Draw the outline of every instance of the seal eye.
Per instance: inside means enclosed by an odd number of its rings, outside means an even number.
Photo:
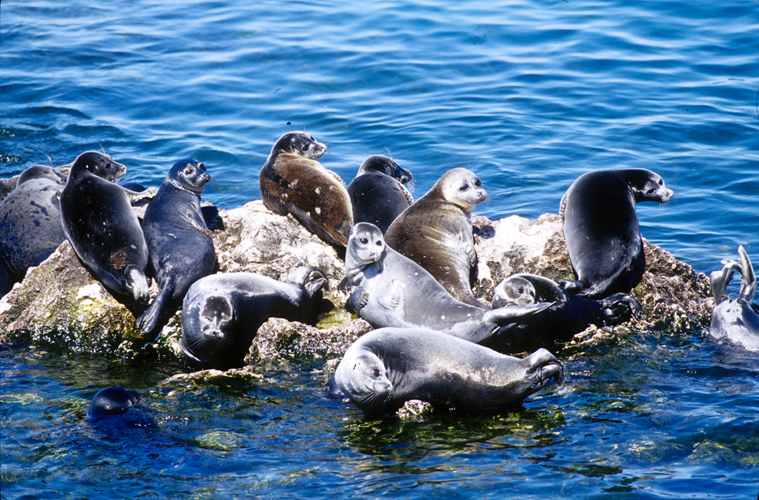
[[[368,243],[368,239],[366,238],[360,238],[359,241],[361,244],[366,244]]]
[[[481,186],[481,182],[478,178],[474,183],[476,187],[480,187]]]
[[[648,195],[653,195],[656,191],[656,189],[654,188],[650,189],[647,192]]]
[[[462,185],[459,189],[462,193],[463,192],[469,189],[469,186],[465,184],[466,185]]]
[[[383,243],[382,242],[381,240],[377,240],[375,243],[376,246],[381,247]]]
[[[376,378],[380,376],[380,371],[376,368],[375,368],[371,370],[371,375]]]

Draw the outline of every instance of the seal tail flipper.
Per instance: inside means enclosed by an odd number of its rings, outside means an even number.
[[[739,266],[738,262],[728,259],[722,261],[724,268],[720,271],[713,271],[710,275],[710,279],[713,297],[715,302],[715,306],[729,299],[726,289],[732,278],[735,268]]]
[[[547,349],[540,348],[525,359],[529,364],[529,371],[536,374],[537,378],[533,393],[534,392],[544,387],[553,379],[560,388],[564,383],[564,367]]]
[[[149,298],[149,288],[147,279],[142,269],[132,263],[125,268],[125,286],[132,294],[135,300],[139,302],[146,302]]]
[[[633,317],[639,320],[642,310],[642,305],[638,299],[630,295],[621,293],[616,293],[600,301],[602,305],[604,313],[603,325],[610,326],[617,325],[625,322]]]
[[[743,246],[739,246],[738,250],[740,257],[740,272],[742,280],[739,295],[739,299],[744,301],[748,304],[752,304],[756,289],[756,280],[753,268],[750,260]]]

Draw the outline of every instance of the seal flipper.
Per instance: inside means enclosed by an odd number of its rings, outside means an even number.
[[[142,269],[132,263],[125,268],[125,282],[124,284],[131,293],[136,301],[141,302],[146,302],[149,298],[149,288],[147,279]]]
[[[603,323],[607,326],[612,326],[624,323],[632,317],[639,319],[642,311],[642,305],[638,299],[628,294],[617,293],[599,301],[602,305],[604,314]]]
[[[141,329],[143,334],[150,340],[154,340],[156,336],[153,333],[157,326],[165,309],[164,305],[172,297],[174,286],[166,286],[161,289],[159,293],[148,308],[137,320],[137,326]]]
[[[742,280],[738,299],[743,301],[747,304],[751,304],[755,295],[756,287],[756,280],[752,264],[742,244],[738,249],[741,264],[740,267],[740,272]]]

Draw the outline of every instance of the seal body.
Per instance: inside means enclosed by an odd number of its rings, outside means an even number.
[[[191,364],[198,366],[223,369],[241,366],[259,327],[271,317],[278,317],[293,321],[307,322],[311,320],[317,304],[321,298],[321,289],[327,285],[327,279],[319,269],[303,266],[296,269],[290,277],[291,283],[286,283],[253,273],[230,273],[211,275],[199,280],[192,285],[184,299],[182,318],[183,335],[179,344]]]
[[[16,188],[0,202],[0,261],[7,271],[10,284],[23,280],[28,268],[39,264],[57,249],[66,238],[61,221],[60,198],[64,183],[51,167],[41,166],[32,166],[21,174]]]
[[[328,243],[340,247],[345,247],[353,223],[350,199],[344,183],[336,173],[326,169],[317,161],[326,150],[326,146],[316,141],[313,136],[299,132],[291,132],[283,135],[274,145],[266,163],[259,174],[261,196],[265,206],[274,213],[282,215],[292,214],[302,225]]]
[[[470,217],[473,207],[486,199],[487,195],[476,175],[469,170],[458,168],[445,173],[428,192],[406,210],[391,224],[385,235],[385,240],[390,247],[417,263],[430,273],[452,296],[461,301],[482,308],[486,307],[473,296],[472,289],[477,277],[477,261]]]
[[[380,155],[373,155],[364,160],[356,176],[347,187],[352,206],[354,223],[368,222],[377,226],[384,234],[392,222],[406,209],[413,203],[412,195],[403,184],[409,183],[413,186],[413,176],[409,171],[402,168],[390,158]]]
[[[99,391],[92,400],[88,409],[88,417],[93,420],[96,420],[109,415],[120,415],[125,413],[131,408],[137,405],[140,399],[139,394],[133,390],[128,390],[114,386]]]
[[[634,204],[643,201],[667,202],[674,194],[666,188],[661,177],[655,173],[644,169],[624,170],[602,170],[583,174],[570,187],[561,200],[560,214],[563,220],[563,230],[571,262],[578,281],[567,281],[562,285],[584,296],[597,299],[619,292],[627,293],[640,283],[645,267],[645,259],[640,231]]]
[[[361,337],[346,351],[335,372],[333,385],[366,413],[382,415],[395,412],[408,400],[417,399],[431,403],[435,408],[469,410],[482,410],[502,408],[517,404],[544,387],[552,380],[563,385],[563,367],[548,351],[542,349],[523,359],[501,354],[487,348],[438,332],[422,329],[382,328],[368,333]]]
[[[147,337],[154,337],[153,333],[161,323],[162,317],[176,309],[192,283],[213,272],[216,265],[216,256],[211,235],[201,212],[200,202],[202,191],[211,178],[203,164],[194,160],[181,160],[174,165],[147,208],[143,221],[143,230],[150,254],[150,263],[155,273],[159,292],[149,307],[137,320],[137,324]]]
[[[751,306],[756,289],[756,281],[754,271],[749,258],[743,247],[739,245],[740,262],[729,260],[723,261],[724,266],[722,270],[712,272],[710,276],[715,305],[710,327],[710,334],[719,339],[726,339],[753,351],[759,351],[759,316]],[[735,271],[741,275],[741,284],[738,298],[734,300],[728,296],[726,289]]]
[[[529,350],[571,340],[574,335],[584,330],[592,324],[600,327],[617,325],[629,321],[633,316],[638,318],[643,307],[636,298],[626,294],[618,293],[601,300],[595,300],[575,295],[562,288],[555,282],[547,278],[532,274],[521,273],[513,275],[505,279],[495,288],[492,303],[494,308],[515,305],[523,306],[539,302],[550,302],[551,306],[540,312],[522,320],[518,329],[521,335],[509,337],[511,342],[508,348],[513,352]],[[507,347],[488,346],[502,350]]]
[[[148,300],[148,283],[144,272],[148,262],[148,249],[138,220],[130,204],[130,192],[109,181],[120,178],[126,173],[126,167],[114,161],[107,155],[96,152],[87,152],[80,155],[72,165],[66,185],[61,193],[61,214],[64,231],[77,255],[104,285],[116,293],[130,297],[139,302]]]
[[[508,306],[492,310],[487,310],[458,301],[453,297],[421,266],[386,245],[378,228],[370,223],[359,223],[354,226],[346,252],[346,278],[351,294],[345,306],[358,314],[376,328],[387,327],[424,328],[435,330],[476,343],[494,342],[498,338],[502,344],[508,344],[508,339],[525,318],[547,308],[551,304],[539,303],[526,306]]]

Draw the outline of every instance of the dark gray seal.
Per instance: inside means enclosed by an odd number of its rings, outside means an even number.
[[[143,231],[149,250],[151,267],[154,271],[159,291],[150,306],[136,321],[146,338],[153,339],[157,329],[181,304],[182,299],[192,283],[213,272],[216,265],[216,256],[212,239],[201,212],[200,201],[204,187],[211,179],[203,163],[188,158],[178,162],[173,166],[146,210],[143,221]]]
[[[727,259],[721,262],[725,265],[722,270],[712,272],[710,276],[715,305],[709,333],[717,339],[726,339],[753,351],[759,351],[759,315],[753,310],[752,303],[756,289],[756,280],[753,267],[748,256],[743,247],[739,246],[738,250],[740,258],[740,262]],[[738,298],[734,300],[729,297],[726,290],[735,270],[741,275],[741,284]]]
[[[41,166],[34,166],[25,170],[19,177],[17,187],[5,198],[0,203],[0,260],[7,272],[9,285],[23,280],[28,268],[38,265],[57,249],[66,238],[61,221],[60,198],[64,185],[59,176],[51,167]]]
[[[61,213],[64,230],[73,248],[80,259],[107,288],[121,295],[133,298],[136,302],[143,302],[149,299],[148,284],[144,271],[148,263],[148,249],[138,219],[130,203],[132,193],[109,181],[120,178],[126,173],[126,167],[112,160],[108,155],[96,152],[85,152],[78,157],[71,168],[66,186],[61,193]]]
[[[505,279],[495,288],[492,303],[494,309],[510,305],[524,306],[540,302],[551,302],[551,306],[540,312],[522,320],[518,328],[521,335],[513,335],[508,338],[511,343],[507,346],[487,345],[500,351],[520,352],[536,349],[540,347],[549,347],[558,342],[570,341],[574,335],[584,330],[592,324],[599,327],[619,325],[634,317],[638,318],[643,307],[635,297],[626,294],[618,293],[601,300],[595,300],[575,295],[562,288],[555,282],[547,278],[532,274],[521,273],[513,275]]]
[[[261,196],[265,206],[274,213],[285,216],[290,213],[308,230],[330,244],[340,247],[345,247],[353,223],[350,197],[341,178],[335,172],[325,169],[316,159],[321,157],[326,150],[326,146],[316,141],[313,136],[300,132],[291,132],[283,135],[275,144],[259,176]]]
[[[96,420],[109,415],[122,415],[139,403],[140,399],[139,394],[133,390],[128,390],[114,386],[99,391],[94,397],[90,404],[88,411],[88,418],[92,420]]]
[[[477,176],[469,170],[458,168],[446,172],[427,193],[396,218],[385,234],[385,241],[390,247],[417,263],[430,273],[452,296],[461,301],[482,308],[487,307],[473,296],[472,288],[477,278],[477,259],[470,217],[473,207],[487,198],[487,194]]]
[[[363,411],[371,415],[394,414],[407,400],[418,399],[427,402],[440,409],[477,410],[497,409],[516,405],[554,380],[563,385],[563,366],[547,350],[541,349],[523,359],[501,354],[487,348],[438,332],[422,329],[383,328],[365,334],[348,349],[337,367],[333,381],[327,386],[334,394],[337,389]]]
[[[455,299],[422,267],[386,245],[378,228],[370,223],[359,223],[354,226],[346,252],[346,279],[351,294],[346,303],[346,307],[368,321],[374,328],[389,327],[425,328],[435,330],[476,343],[495,342],[499,337],[502,343],[508,344],[507,338],[514,332],[524,319],[547,308],[551,303],[539,303],[521,307],[509,306],[490,311],[464,303]]]
[[[673,191],[666,188],[661,177],[655,173],[644,169],[602,170],[583,174],[570,187],[561,199],[560,214],[563,219],[563,230],[572,265],[577,281],[564,281],[561,285],[583,296],[596,299],[606,297],[617,292],[628,293],[640,283],[645,267],[645,257],[635,207],[635,203],[644,201],[667,202],[673,195]]]
[[[382,155],[374,155],[367,158],[361,165],[356,176],[347,188],[352,204],[354,224],[361,222],[368,222],[377,226],[384,234],[392,222],[406,209],[413,203],[412,195],[404,185],[408,183],[413,186],[413,175],[409,171],[402,168],[392,159]]]
[[[183,336],[179,344],[190,364],[206,368],[224,369],[242,366],[245,357],[260,326],[273,316],[293,321],[312,322],[318,312],[316,305],[320,304],[322,290],[327,284],[327,279],[320,270],[302,265],[292,273],[287,283],[254,273],[231,273],[211,275],[197,281],[191,286],[184,299],[182,317]]]

